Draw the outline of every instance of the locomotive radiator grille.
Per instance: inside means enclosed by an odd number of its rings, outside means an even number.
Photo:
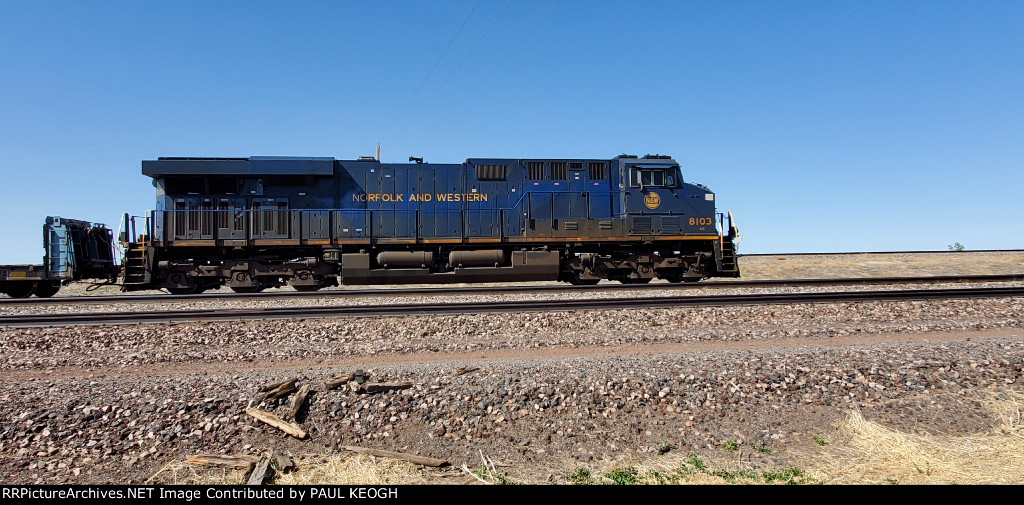
[[[663,217],[661,225],[661,233],[673,235],[680,233],[679,218],[673,217]]]
[[[635,233],[650,233],[652,230],[652,217],[633,217],[632,219],[631,230]]]

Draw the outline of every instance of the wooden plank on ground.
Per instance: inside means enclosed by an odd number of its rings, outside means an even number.
[[[398,390],[407,389],[412,387],[412,383],[408,382],[390,382],[388,383],[366,383],[359,385],[354,383],[350,383],[355,391],[359,393],[377,393]]]
[[[267,392],[263,400],[264,401],[268,401],[286,396],[297,390],[296,385],[298,379],[292,379],[283,383],[282,383],[276,388]]]
[[[348,384],[349,382],[353,381],[355,374],[351,373],[346,373],[348,374],[335,375],[332,380],[326,383],[325,387],[329,390],[333,390]]]
[[[289,419],[295,420],[297,414],[301,408],[303,403],[311,391],[309,385],[303,385],[292,399],[289,415]]]
[[[249,485],[263,485],[266,479],[266,475],[271,461],[271,454],[267,452],[264,452],[250,475],[246,484]]]
[[[290,382],[286,380],[281,382],[265,385],[258,389],[259,392],[268,392],[278,388]]]
[[[297,438],[301,439],[305,438],[307,434],[302,428],[295,424],[284,421],[272,413],[260,410],[252,407],[247,407],[245,413],[263,422],[281,430]]]

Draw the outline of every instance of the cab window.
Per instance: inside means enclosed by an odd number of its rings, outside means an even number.
[[[675,168],[665,169],[657,169],[635,168],[633,171],[633,187],[676,187]]]

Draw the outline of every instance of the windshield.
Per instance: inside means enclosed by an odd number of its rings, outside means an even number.
[[[676,187],[676,169],[673,167],[663,169],[635,168],[633,171],[633,178],[634,186],[647,187]]]

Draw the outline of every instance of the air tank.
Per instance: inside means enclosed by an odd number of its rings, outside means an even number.
[[[501,266],[504,262],[504,252],[501,250],[464,250],[460,251],[452,251],[449,255],[449,264],[454,267],[480,267],[484,266],[493,267]]]
[[[383,267],[402,267],[425,268],[432,266],[434,262],[434,253],[427,251],[388,251],[377,254],[377,263]]]

